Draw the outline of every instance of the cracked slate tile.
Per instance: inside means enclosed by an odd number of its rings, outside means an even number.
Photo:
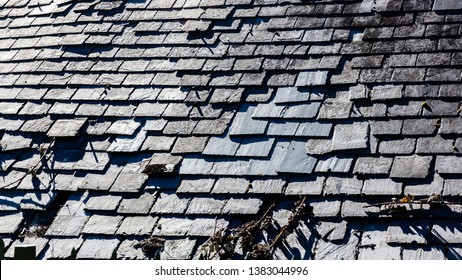
[[[282,193],[285,185],[286,185],[286,182],[282,180],[278,179],[269,179],[267,180],[254,180],[249,183],[248,193],[264,193],[268,194],[273,193]]]

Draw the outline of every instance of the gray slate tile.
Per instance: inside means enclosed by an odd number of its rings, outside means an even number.
[[[460,174],[462,171],[462,157],[454,156],[437,156],[436,159],[436,168],[435,166],[436,172],[437,172],[441,174]]]
[[[1,215],[0,218],[1,223],[0,224],[0,233],[3,234],[14,234],[23,220],[23,213],[16,213],[14,214]]]
[[[331,176],[325,181],[324,194],[328,195],[339,194],[344,194],[351,195],[360,194],[363,186],[363,181],[359,180],[355,177],[351,178],[333,177]]]
[[[238,178],[219,178],[215,183],[215,184],[211,193],[218,194],[227,194],[246,193],[250,186],[249,187],[249,183],[246,179]]]
[[[71,257],[71,253],[73,249],[78,250],[83,243],[84,240],[80,238],[68,238],[64,239],[53,239],[49,240],[48,245],[49,246],[46,250],[44,255],[44,259],[67,259]]]
[[[312,172],[315,166],[317,159],[306,154],[306,144],[302,141],[292,141],[289,146],[283,160],[280,165],[277,169],[278,172],[283,173],[304,173],[308,174]]]
[[[98,211],[112,211],[116,210],[119,204],[122,199],[122,196],[106,195],[101,195],[97,196],[91,196],[85,204],[85,209],[89,210]]]
[[[87,222],[81,233],[91,234],[114,235],[121,223],[123,218],[122,216],[116,216],[96,215],[92,215]]]
[[[273,193],[282,193],[283,189],[286,184],[286,182],[280,179],[270,179],[266,180],[254,180],[250,182],[250,187],[249,185],[248,193],[264,193],[268,194]]]
[[[369,179],[364,181],[364,185],[362,189],[362,194],[371,195],[400,195],[403,191],[402,187],[402,183],[396,182],[390,179]]]
[[[158,219],[157,217],[145,216],[137,216],[133,217],[126,217],[121,224],[117,231],[117,234],[122,235],[134,235],[138,236],[145,235],[149,235],[151,234]]]
[[[394,158],[380,157],[359,157],[356,162],[353,172],[356,174],[366,175],[367,174],[389,174],[392,164]]]
[[[72,137],[78,135],[79,131],[84,124],[86,123],[86,119],[82,119],[62,120],[62,119],[56,121],[48,132],[47,135],[51,137]]]
[[[350,171],[352,163],[353,163],[353,158],[337,157],[331,157],[326,159],[320,160],[316,166],[315,172],[322,172],[347,173]]]
[[[108,239],[103,239],[94,238],[90,239],[85,240],[77,254],[77,259],[97,259],[101,260],[106,259],[110,259],[113,255],[116,249],[120,242],[119,240],[114,238]]]
[[[416,220],[418,221],[407,222],[409,221],[402,221],[392,222],[389,226],[387,232],[387,243],[392,243],[411,244],[409,243],[426,244],[427,242],[427,237],[429,234],[431,225],[429,221],[422,221]]]
[[[180,184],[180,185],[177,190],[177,193],[209,193],[212,189],[215,182],[215,180],[213,179],[197,179],[191,180],[183,179]]]
[[[82,231],[85,225],[89,218],[90,217],[84,216],[63,215],[57,216],[51,225],[46,232],[46,236],[70,237],[78,237]]]
[[[117,212],[121,214],[148,214],[151,209],[151,208],[154,203],[154,196],[148,193],[143,193],[145,194],[141,194],[139,197],[133,198],[125,198],[121,201],[119,206]]]
[[[358,122],[351,124],[339,125],[335,126],[332,141],[332,150],[343,150],[362,149],[367,148],[368,144],[369,132],[369,124],[366,122]]]
[[[155,203],[150,213],[161,214],[183,214],[187,208],[190,200],[189,198],[182,198],[174,193],[170,193],[162,192],[155,202]]]
[[[224,206],[227,201],[227,200],[223,199],[202,197],[194,197],[191,201],[191,202],[187,210],[186,214],[191,215],[195,215],[199,214],[204,215],[216,215],[221,214],[222,211]]]
[[[395,157],[390,176],[392,178],[425,178],[429,175],[430,171],[430,164],[432,160],[432,157],[429,157],[414,155],[412,156],[401,156]],[[410,169],[410,165],[412,168]]]

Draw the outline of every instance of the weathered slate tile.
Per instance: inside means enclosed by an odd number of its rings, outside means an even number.
[[[101,190],[106,191],[104,190],[109,190],[113,184],[119,173],[114,171],[112,172],[107,172],[103,175],[99,174],[87,174],[86,176],[80,184],[78,188],[80,189]]]
[[[168,236],[185,236],[194,223],[194,220],[190,219],[182,218],[172,218],[162,217],[158,222],[158,223],[154,230],[153,235]]]
[[[460,188],[460,185],[462,182],[460,179],[447,179],[446,181],[445,179],[444,185],[443,196],[461,196],[462,194],[462,192]]]
[[[148,193],[145,193],[135,198],[124,198],[121,202],[118,208],[117,212],[123,214],[148,214],[154,202],[154,196]]]
[[[374,135],[392,135],[401,134],[401,130],[403,125],[403,121],[401,120],[387,120],[383,121],[369,121],[371,132]]]
[[[57,216],[51,225],[46,232],[46,236],[72,237],[78,237],[80,234],[89,218],[90,217],[84,216],[62,215],[61,216]]]
[[[115,138],[111,145],[108,149],[109,152],[134,152],[138,151],[141,147],[146,137],[146,133],[145,131],[141,131],[136,134],[137,135],[129,136],[122,136]]]
[[[122,172],[121,172],[117,178],[114,182],[110,190],[110,192],[137,192],[143,187],[149,177],[145,174],[134,173]]]
[[[313,206],[313,215],[316,217],[334,217],[338,215],[340,211],[341,207],[341,201],[340,201],[321,200],[323,201],[319,201],[311,202],[309,204],[312,208]]]
[[[371,195],[400,195],[402,192],[402,183],[395,182],[390,179],[369,179],[364,181],[364,185],[362,189],[362,194]]]
[[[162,192],[155,202],[155,203],[150,213],[159,214],[183,214],[188,206],[190,199],[188,198],[181,198],[174,193],[170,193]]]
[[[443,179],[437,174],[435,174],[433,180],[429,182],[421,183],[414,182],[407,184],[406,185],[404,191],[405,194],[419,195],[424,196],[430,196],[434,194],[440,194],[443,190],[444,179]]]
[[[402,85],[400,86],[377,86],[372,89],[371,94],[370,96],[371,100],[383,100],[396,99],[400,99],[402,96],[404,87]]]
[[[368,144],[369,132],[369,124],[366,122],[357,122],[352,124],[338,125],[335,126],[332,141],[332,150],[343,150],[362,149],[367,148]]]
[[[310,155],[321,155],[332,152],[332,142],[331,140],[321,139],[309,139],[306,144],[306,153]]]
[[[351,102],[344,100],[338,100],[341,98],[328,98],[323,102],[322,106],[319,111],[319,113],[317,118],[320,119],[325,119],[329,120],[334,119],[347,119],[349,118],[352,107],[353,104]]]
[[[142,250],[142,248],[138,246],[141,240],[137,239],[125,239],[119,246],[117,250],[117,259],[128,260],[144,260],[148,259],[148,258]]]
[[[352,163],[353,163],[353,158],[339,157],[336,156],[325,159],[319,160],[315,170],[317,172],[326,172],[343,173],[347,173],[350,171]]]
[[[280,165],[277,169],[277,172],[284,173],[311,173],[313,170],[317,161],[317,159],[306,154],[306,146],[305,142],[301,141],[292,141],[289,146],[283,160]]]
[[[187,238],[188,239],[166,240],[163,251],[161,253],[160,258],[167,260],[191,259],[194,249],[196,245],[196,240]]]
[[[215,183],[215,184],[211,193],[222,194],[226,194],[245,193],[249,187],[249,183],[247,180],[239,178],[219,178]]]
[[[141,151],[149,150],[150,151],[169,151],[172,147],[175,141],[175,137],[157,136],[147,136],[141,148]]]
[[[133,217],[126,217],[121,224],[117,231],[117,234],[122,235],[134,235],[138,236],[145,235],[149,235],[151,234],[158,219],[157,217],[145,216],[137,216]]]
[[[197,153],[202,153],[204,150],[208,140],[208,137],[197,137],[194,136],[190,137],[180,137],[176,139],[175,143],[171,152],[173,154]]]
[[[86,123],[87,119],[71,119],[65,120],[62,119],[55,121],[53,125],[49,131],[48,131],[47,135],[51,137],[70,137],[77,136],[82,126]]]
[[[411,154],[413,153],[415,149],[416,141],[414,138],[404,138],[406,139],[390,140],[381,141],[379,145],[379,151],[380,153],[385,155],[390,154]]]
[[[85,240],[77,254],[77,259],[100,259],[98,260],[107,259],[111,259],[116,249],[120,242],[119,240],[114,238],[108,239],[101,239],[94,237],[96,238],[90,238]]]
[[[274,193],[282,193],[283,189],[286,184],[286,182],[280,179],[270,179],[266,180],[254,180],[249,183],[248,193],[263,193],[267,194]]]
[[[442,247],[424,246],[426,247],[420,248],[404,248],[402,254],[402,259],[405,260],[445,260],[444,248]]]
[[[441,174],[460,174],[462,171],[462,157],[454,156],[437,156],[436,159],[436,168],[435,166],[436,172],[437,172]]]
[[[123,217],[121,216],[116,216],[96,215],[92,215],[87,222],[81,233],[94,234],[110,235],[115,234],[122,221]]]
[[[258,213],[263,202],[261,199],[255,198],[230,198],[226,203],[222,211],[223,214],[240,214],[244,215],[247,214],[254,214]]]
[[[348,227],[346,235],[342,242],[331,242],[320,239],[316,246],[315,251],[316,253],[314,257],[317,260],[355,260],[355,248],[357,247],[360,240],[358,236],[354,234],[354,231],[357,230],[356,226],[352,227]]]
[[[458,221],[438,221],[434,223],[432,230],[432,241],[441,242],[447,244],[447,243],[452,244],[456,244],[461,242],[462,224]]]
[[[185,179],[181,181],[179,188],[178,186],[177,193],[209,193],[212,189],[215,182],[215,180],[213,179],[199,179],[189,180]]]
[[[71,253],[73,249],[78,250],[83,243],[84,240],[80,238],[67,238],[63,239],[52,239],[48,242],[48,246],[49,246],[46,250],[44,255],[44,259],[67,259],[71,257]]]
[[[186,214],[190,215],[192,214],[196,214],[215,215],[220,214],[223,209],[223,208],[227,201],[226,199],[218,198],[196,197],[194,197],[191,201],[191,202],[187,210]]]
[[[233,136],[234,135],[259,135],[264,134],[268,121],[254,120],[252,117],[257,107],[248,105],[243,105],[236,114],[231,125],[229,134]]]
[[[439,134],[462,134],[462,120],[459,118],[442,118],[441,122],[441,126],[439,130]]]
[[[210,138],[202,154],[207,155],[229,155],[233,156],[235,154],[239,147],[241,139],[240,138],[236,139],[232,139],[229,137],[213,137],[211,138]]]
[[[108,195],[100,195],[96,196],[91,196],[85,204],[85,209],[89,210],[98,211],[112,211],[116,210],[119,204],[122,199],[122,196]]]
[[[390,223],[387,232],[387,243],[398,243],[411,244],[409,243],[426,244],[427,242],[427,238],[430,232],[431,225],[429,221],[421,220],[420,220],[410,222],[406,221],[397,221]]]
[[[387,225],[385,224],[367,223],[364,227],[364,235],[366,238],[361,238],[358,260],[397,260],[401,259],[401,246],[396,246],[390,245],[386,243],[387,233],[386,234]]]
[[[326,71],[307,71],[305,72],[301,72],[298,77],[296,82],[296,86],[310,86],[325,85],[327,81],[327,76],[328,72]]]
[[[0,224],[0,233],[3,234],[14,234],[23,220],[23,213],[14,213],[16,214],[11,214],[1,215],[0,218],[1,223]]]
[[[339,194],[344,194],[351,195],[360,194],[363,186],[363,180],[358,180],[356,177],[350,178],[332,177],[328,177],[325,183],[324,190],[324,194],[328,195]]]
[[[313,177],[305,178],[302,180],[294,180],[289,182],[285,190],[285,194],[288,195],[319,195],[322,193],[324,185],[325,179],[324,177],[318,176],[317,177]]]
[[[371,174],[389,174],[392,164],[394,158],[382,157],[359,157],[356,161],[356,163],[354,168],[353,173],[362,175]]]
[[[17,135],[6,133],[2,136],[2,137],[0,141],[0,146],[2,151],[9,151],[22,149],[31,148],[33,138],[25,137],[22,135]]]
[[[219,230],[221,230],[227,228],[229,223],[228,221],[223,219],[205,218],[195,218],[194,222],[189,230],[188,235],[191,236],[202,236],[209,237],[211,236]]]
[[[432,160],[432,157],[428,157],[422,156],[415,155],[411,156],[401,156],[395,157],[392,168],[390,176],[392,178],[425,178],[429,175],[430,171],[430,164]],[[409,170],[409,166],[412,166],[413,168]]]
[[[316,227],[318,232],[321,236],[322,239],[330,241],[342,241],[344,238],[346,234],[348,223],[345,221],[343,221],[338,223],[334,222],[321,222],[321,224]]]
[[[236,156],[253,157],[265,157],[269,156],[271,150],[274,144],[274,138],[244,138],[241,142],[235,154]]]

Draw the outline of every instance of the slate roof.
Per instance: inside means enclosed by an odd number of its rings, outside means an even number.
[[[117,1],[27,0],[8,0],[0,2],[0,236],[7,244],[6,256],[12,258],[15,244],[35,243],[38,258],[69,258],[75,251],[77,259],[147,259],[139,244],[151,235],[165,239],[161,259],[197,259],[204,243],[221,228],[233,229],[267,214],[272,225],[252,236],[269,242],[294,216],[294,203],[302,199],[307,209],[273,252],[276,259],[460,259],[462,252],[462,155],[461,86],[462,56],[462,1],[448,0],[123,0]],[[421,204],[412,202],[390,210],[388,205],[367,207],[407,195],[415,195],[417,202],[436,193],[453,204]]]

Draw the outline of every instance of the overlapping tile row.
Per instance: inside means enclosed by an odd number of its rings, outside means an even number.
[[[270,211],[275,229],[283,227],[290,219],[294,205],[303,196],[310,211],[300,219],[297,230],[285,237],[286,243],[277,248],[273,257],[285,259],[454,259],[462,254],[460,187],[462,181],[461,62],[462,8],[457,1],[441,0],[363,0],[325,1],[279,0],[199,0],[43,1],[11,0],[0,3],[0,176],[0,235],[8,243],[7,257],[13,257],[14,246],[21,243],[35,243],[39,258],[107,259],[112,258],[149,258],[138,244],[151,235],[166,239],[161,259],[198,259],[202,244],[220,228],[235,228]],[[437,194],[454,205],[409,204],[404,212],[395,213],[374,205],[407,195],[415,195],[418,199]]]

